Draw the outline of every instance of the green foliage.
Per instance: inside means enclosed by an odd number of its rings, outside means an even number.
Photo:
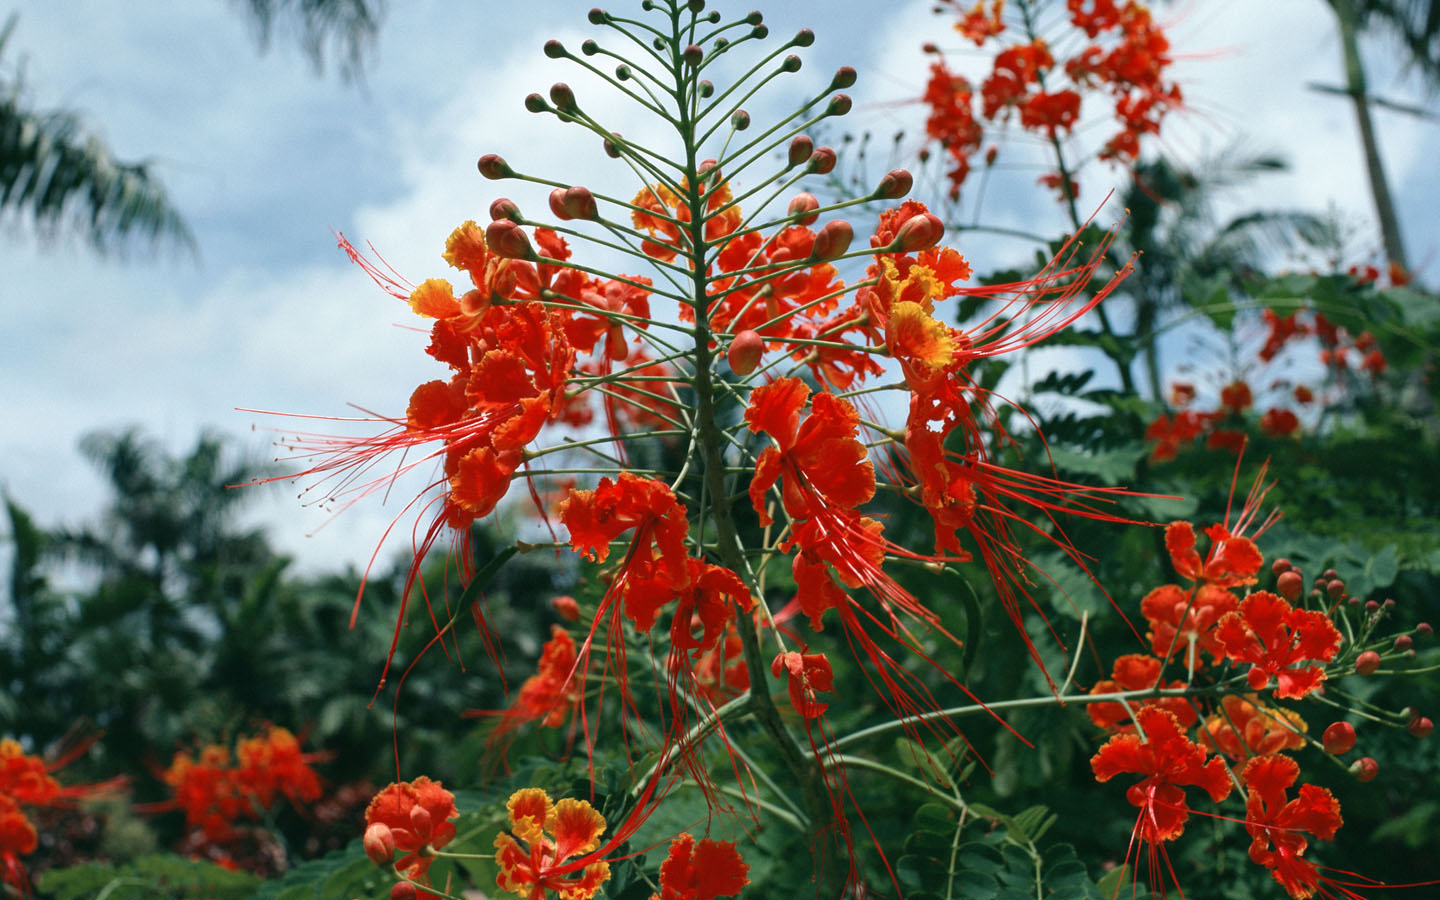
[[[52,900],[152,900],[157,897],[173,900],[241,900],[255,895],[263,882],[252,874],[229,870],[209,862],[188,859],[171,855],[152,855],[138,858],[122,865],[87,863],[63,869],[51,869],[37,879],[38,893]]]

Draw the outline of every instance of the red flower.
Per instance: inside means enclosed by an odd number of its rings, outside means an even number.
[[[1157,688],[1184,688],[1184,682],[1177,681],[1160,685],[1162,662],[1155,657],[1141,654],[1128,654],[1117,658],[1112,666],[1112,679],[1099,681],[1091,690],[1091,695]],[[1130,709],[1118,701],[1088,704],[1087,711],[1093,723],[1098,727],[1119,732],[1133,732],[1134,727],[1130,720],[1130,710],[1140,707],[1157,706],[1171,712],[1183,727],[1188,727],[1197,721],[1197,713],[1183,696],[1142,700],[1129,700]]]
[[[376,795],[367,807],[365,815],[367,827],[380,823],[390,828],[397,849],[406,853],[395,864],[400,871],[411,870],[406,874],[413,879],[422,881],[434,858],[421,852],[425,847],[442,848],[456,836],[456,829],[450,820],[458,818],[453,795],[440,784],[423,775],[410,782],[392,783]]]
[[[1257,691],[1265,688],[1274,676],[1278,681],[1276,697],[1294,699],[1305,696],[1326,678],[1322,665],[1296,666],[1305,661],[1327,663],[1335,657],[1343,640],[1340,632],[1324,613],[1317,610],[1296,609],[1280,596],[1267,591],[1250,594],[1241,604],[1238,611],[1227,614],[1217,625],[1216,633],[1229,659],[1253,664],[1246,676],[1251,688]]]
[[[672,581],[683,582],[687,575],[685,541],[689,523],[685,510],[665,484],[622,471],[615,481],[605,476],[594,490],[572,490],[560,508],[560,517],[570,532],[571,547],[578,553],[600,562],[608,558],[611,542],[627,531],[634,530],[625,574],[640,577],[657,574],[656,564],[662,567]]]
[[[1181,836],[1189,811],[1183,786],[1198,786],[1205,790],[1216,804],[1227,796],[1232,786],[1223,763],[1218,757],[1206,761],[1207,752],[1203,747],[1187,739],[1179,722],[1172,712],[1155,707],[1143,707],[1136,712],[1136,720],[1144,732],[1144,738],[1137,734],[1120,734],[1111,738],[1090,761],[1098,782],[1104,782],[1122,773],[1132,773],[1147,776],[1127,791],[1127,799],[1142,811],[1135,827],[1136,836],[1149,843],[1173,840]]]
[[[1223,588],[1254,584],[1258,579],[1258,573],[1263,561],[1262,555],[1252,540],[1237,533],[1232,534],[1224,525],[1216,524],[1205,530],[1212,543],[1210,551],[1203,564],[1196,549],[1196,535],[1193,527],[1189,522],[1177,521],[1166,526],[1165,542],[1177,573],[1188,579]]]
[[[1238,380],[1225,386],[1221,389],[1220,396],[1222,406],[1231,412],[1237,414],[1242,412],[1253,404],[1253,395],[1248,383],[1242,380]]]
[[[1314,896],[1322,879],[1314,863],[1302,858],[1309,843],[1303,834],[1308,833],[1322,840],[1331,840],[1342,823],[1339,803],[1328,790],[1314,785],[1301,785],[1295,799],[1287,800],[1286,791],[1298,779],[1299,767],[1292,759],[1282,756],[1261,756],[1250,761],[1240,774],[1248,789],[1245,827],[1253,839],[1248,853],[1253,861],[1270,869],[1273,878],[1285,888],[1292,898],[1308,898]]]
[[[1226,695],[1221,702],[1222,712],[1208,717],[1200,736],[1207,746],[1238,761],[1243,761],[1253,756],[1263,756],[1305,746],[1307,725],[1303,718],[1288,709],[1270,707],[1262,703],[1253,695],[1242,696]]]
[[[570,634],[559,625],[552,625],[551,639],[544,644],[536,673],[528,677],[519,690],[515,703],[505,714],[507,723],[517,724],[521,721],[541,720],[545,727],[558,727],[563,724],[579,697],[579,682],[572,677],[576,667],[576,644]]]
[[[321,788],[318,776],[309,764],[313,757],[301,753],[298,739],[287,729],[270,726],[264,735],[242,739],[237,742],[236,753],[239,766],[234,779],[265,809],[274,805],[277,792],[282,793],[295,804],[313,801],[321,796]]]
[[[786,676],[790,700],[795,711],[805,719],[820,717],[828,709],[828,704],[817,700],[816,693],[821,691],[828,692],[833,689],[833,678],[831,666],[824,654],[803,654],[795,652],[784,652],[777,655],[772,664],[772,674],[776,677]]]
[[[714,900],[719,897],[737,895],[748,883],[748,869],[734,843],[729,841],[702,840],[697,843],[689,833],[676,837],[670,844],[667,857],[660,870],[659,893],[652,895],[651,900]]]
[[[1299,419],[1294,412],[1281,408],[1270,408],[1261,418],[1259,424],[1262,431],[1272,437],[1286,437],[1298,431],[1300,427]]]
[[[1149,635],[1153,653],[1168,660],[1169,654],[1178,653],[1182,662],[1189,666],[1189,645],[1192,641],[1196,644],[1195,667],[1203,667],[1205,663],[1198,651],[1203,650],[1218,664],[1224,657],[1223,648],[1213,630],[1219,618],[1235,609],[1238,599],[1228,590],[1208,584],[1201,584],[1197,590],[1188,591],[1171,583],[1154,589],[1142,599],[1141,610],[1151,627]]]

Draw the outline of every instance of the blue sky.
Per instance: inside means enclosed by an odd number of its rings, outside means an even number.
[[[345,416],[348,402],[399,413],[413,385],[436,376],[404,309],[379,291],[333,247],[332,229],[373,244],[412,281],[443,274],[439,254],[449,230],[465,218],[479,218],[502,191],[537,210],[539,199],[481,179],[473,166],[480,153],[495,151],[538,174],[634,191],[590,140],[522,110],[523,95],[563,78],[627,137],[647,133],[634,111],[592,92],[568,65],[543,58],[539,46],[551,36],[575,45],[595,31],[583,20],[590,3],[393,2],[362,83],[346,86],[332,70],[320,79],[283,35],[261,56],[245,23],[224,0],[166,0],[124,5],[97,1],[23,6],[4,64],[20,61],[37,104],[77,109],[122,159],[151,159],[200,241],[199,263],[171,254],[100,260],[71,240],[43,245],[11,221],[0,221],[0,454],[0,487],[46,524],[75,523],[99,510],[101,484],[75,449],[80,435],[95,429],[139,425],[179,453],[205,428],[236,436],[239,447],[268,458],[271,422],[237,406]],[[1250,188],[1232,207],[1337,208],[1355,224],[1357,251],[1376,246],[1349,106],[1303,89],[1307,81],[1337,82],[1340,56],[1321,0],[1193,0],[1163,7],[1190,109],[1167,125],[1164,150],[1189,160],[1242,140],[1248,149],[1286,151],[1293,170]],[[849,127],[919,134],[918,109],[898,102],[920,94],[926,62],[916,50],[927,39],[958,47],[924,1],[877,4],[870,0],[775,3],[766,16],[776,36],[810,25],[818,36],[802,71],[749,108],[758,124],[847,63],[861,73]],[[1383,112],[1378,119],[1412,257],[1432,284],[1439,273],[1437,126]],[[273,490],[254,507],[281,547],[312,569],[365,561],[393,509],[351,509],[311,538],[328,515],[296,506],[293,490]],[[991,188],[984,209],[989,222],[1058,231],[1060,214],[1032,184],[1038,169],[1021,169]],[[1394,73],[1384,48],[1371,48],[1372,78],[1377,93],[1414,101],[1417,92]],[[1029,248],[973,242],[962,247],[981,272],[1023,255]],[[1125,173],[1092,165],[1081,193],[1096,203]],[[741,12],[760,1],[711,3],[725,12]]]

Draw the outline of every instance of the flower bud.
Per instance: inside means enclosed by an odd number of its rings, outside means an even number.
[[[1397,602],[1392,598],[1386,598],[1382,603],[1382,607],[1388,610],[1394,608]]]
[[[699,45],[691,44],[685,48],[682,54],[682,58],[685,63],[692,68],[697,67],[703,62],[704,56],[704,51]]]
[[[824,175],[832,171],[835,167],[837,159],[835,151],[828,147],[821,147],[816,149],[810,158],[807,171],[813,173]]]
[[[476,164],[481,175],[490,180],[496,180],[513,176],[514,172],[500,155],[491,153],[481,156]]]
[[[791,142],[788,153],[788,167],[794,167],[808,161],[814,152],[814,145],[812,139],[805,135],[797,135]]]
[[[794,46],[803,47],[811,46],[815,40],[814,32],[808,28],[802,28],[791,41]]]
[[[754,27],[750,34],[751,37],[758,40],[762,40],[769,36],[769,29],[767,25],[762,24]]]
[[[377,866],[389,866],[395,858],[396,846],[392,831],[385,823],[377,822],[368,826],[364,834],[362,844],[366,854]]]
[[[754,25],[760,25],[763,21],[763,13],[757,10],[753,10],[745,16],[743,20],[745,24]]]
[[[1293,604],[1297,602],[1303,589],[1303,577],[1297,572],[1292,570],[1281,573],[1277,579],[1277,592],[1289,602]]]
[[[702,98],[708,98],[714,94],[714,83],[708,80],[701,80],[698,85],[699,93]]]
[[[573,622],[580,618],[580,609],[577,602],[571,595],[556,596],[552,601],[552,609],[563,619]]]
[[[895,245],[899,252],[914,252],[935,246],[944,236],[945,226],[938,217],[928,212],[912,217],[904,222],[896,232]]]
[[[1343,581],[1339,579],[1332,579],[1326,586],[1326,592],[1332,599],[1339,599],[1345,597],[1345,585]]]
[[[1333,569],[1327,569],[1322,573],[1321,577],[1327,580],[1334,579],[1339,577],[1338,572],[1332,568]]]
[[[1377,777],[1379,769],[1378,764],[1373,758],[1364,757],[1351,764],[1349,770],[1358,782],[1365,783],[1373,781]]]
[[[730,117],[731,126],[737,131],[744,131],[749,127],[751,120],[749,113],[742,109],[737,109]]]
[[[588,21],[592,24],[598,25],[605,24],[609,18],[609,14],[598,8],[592,8],[588,14]]]
[[[408,881],[400,881],[391,886],[390,895],[391,900],[416,900],[417,896],[417,891],[413,883]]]
[[[573,218],[564,208],[564,201],[565,189],[558,187],[551,191],[548,197],[548,202],[551,213],[564,222]]]
[[[1423,739],[1429,736],[1433,731],[1433,722],[1427,717],[1420,716],[1412,719],[1407,726],[1407,730],[1413,735],[1418,738]]]
[[[1411,649],[1413,645],[1413,639],[1408,635],[1402,634],[1395,639],[1394,644],[1394,648],[1399,651],[1406,651]]]
[[[886,174],[881,180],[874,193],[874,198],[893,200],[900,199],[908,195],[913,186],[913,177],[910,172],[904,169],[895,169]]]
[[[582,53],[587,56],[592,56],[599,52],[600,48],[597,41],[591,39],[586,39],[581,46]]]
[[[543,49],[544,54],[549,58],[555,59],[564,58],[567,54],[563,44],[558,40],[551,39],[545,42]]]
[[[1352,724],[1342,721],[1337,721],[1327,727],[1322,736],[1322,743],[1326,752],[1335,755],[1342,755],[1352,750],[1355,744],[1355,731]]]
[[[845,66],[838,69],[832,81],[830,90],[845,89],[854,85],[857,79],[857,74],[855,69],[849,66]]]
[[[495,254],[505,258],[525,260],[534,258],[534,252],[526,235],[517,223],[503,219],[491,222],[487,227],[485,233],[487,247]]]
[[[802,66],[802,59],[796,55],[792,54],[785,57],[780,67],[780,71],[788,73],[793,73],[799,71]]]
[[[557,109],[563,112],[572,112],[578,109],[573,91],[567,83],[557,82],[550,87],[550,99]]]
[[[431,834],[433,825],[431,814],[422,806],[416,805],[411,808],[409,816],[412,830],[418,837],[427,838]]]
[[[933,42],[927,42],[922,45],[922,52],[929,54],[938,54],[940,51],[938,45]]]
[[[1381,659],[1378,653],[1372,650],[1363,652],[1356,658],[1355,669],[1356,674],[1367,675],[1374,673],[1379,667],[1381,663]]]
[[[727,352],[727,359],[732,372],[741,376],[749,375],[756,370],[764,352],[764,341],[757,332],[748,329],[737,333],[730,343]]]
[[[612,158],[618,159],[621,155],[620,146],[612,139],[617,139],[621,138],[621,134],[617,132],[611,132],[611,138],[604,139],[603,147],[606,154]]]
[[[573,186],[563,191],[562,206],[569,217],[576,219],[591,220],[598,218],[598,207],[592,192],[588,188],[581,186]]]
[[[615,70],[615,76],[620,81],[629,81],[633,76],[633,71],[629,64],[618,64]]]
[[[826,114],[833,116],[842,116],[847,114],[853,108],[853,103],[852,99],[848,94],[840,93],[832,97],[827,107]]]
[[[1285,558],[1277,558],[1272,564],[1272,573],[1277,577],[1284,573],[1292,570],[1293,568],[1291,561]]]
[[[852,226],[846,220],[835,220],[826,224],[817,234],[812,252],[813,259],[826,261],[836,259],[845,253],[853,239],[854,234]]]
[[[524,105],[527,111],[534,113],[541,113],[546,111],[550,108],[540,93],[532,93],[527,95],[524,101]]]
[[[1380,609],[1380,605],[1377,601],[1371,600],[1365,603],[1365,611],[1372,613],[1376,612]]]
[[[805,192],[797,195],[791,200],[787,210],[787,216],[801,216],[796,221],[796,225],[807,226],[813,224],[818,218],[819,200],[812,194]]]
[[[1421,622],[1416,627],[1416,633],[1423,636],[1430,636],[1433,632],[1433,627],[1427,622]]]
[[[491,221],[504,220],[518,221],[521,216],[518,205],[508,198],[499,198],[492,202],[489,209]]]

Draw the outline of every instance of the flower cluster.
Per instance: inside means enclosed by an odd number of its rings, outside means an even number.
[[[43,808],[72,805],[81,799],[98,795],[118,788],[123,782],[116,780],[99,784],[62,786],[52,774],[85,749],[86,745],[75,748],[58,761],[47,764],[41,757],[25,753],[18,741],[0,738],[0,886],[24,894],[29,893],[29,879],[20,857],[34,853],[40,838],[24,808]]]
[[[1169,42],[1146,6],[1133,0],[1119,4],[1111,0],[1067,0],[1068,24],[1072,31],[1049,42],[1035,31],[1032,18],[1024,11],[1007,22],[1004,0],[967,6],[962,0],[947,0],[935,9],[960,14],[954,29],[977,46],[1002,45],[994,55],[991,72],[977,87],[969,80],[954,73],[942,54],[932,65],[923,98],[928,110],[927,135],[939,143],[952,167],[947,172],[952,198],[958,195],[986,138],[986,128],[1018,122],[1020,128],[1051,140],[1076,132],[1086,94],[1100,96],[1110,103],[1118,129],[1098,150],[1098,158],[1132,164],[1139,156],[1142,136],[1158,134],[1165,115],[1182,104],[1181,90],[1167,75],[1171,59]],[[1041,182],[1058,191],[1061,199],[1075,198],[1077,188],[1064,170],[1042,175]],[[1078,40],[1082,47],[1066,59],[1057,60],[1050,47],[1072,45]],[[988,166],[996,160],[993,145],[984,157]],[[1006,45],[1011,32],[1021,34]],[[926,45],[939,56],[940,49]]]
[[[271,725],[261,734],[237,738],[233,753],[224,745],[208,744],[195,755],[178,751],[162,777],[174,794],[170,806],[185,811],[186,827],[198,833],[206,845],[219,848],[240,838],[239,823],[257,821],[283,797],[296,806],[310,803],[321,797],[320,779],[311,766],[320,756],[302,752],[297,738],[289,730]]]
[[[1343,611],[1358,606],[1332,571],[1323,574],[1301,606],[1303,577],[1287,559],[1274,562],[1276,591],[1256,590],[1264,560],[1253,540],[1272,520],[1254,521],[1265,492],[1256,482],[1234,527],[1222,522],[1205,530],[1211,546],[1202,558],[1197,548],[1197,534],[1189,522],[1174,522],[1166,528],[1166,544],[1174,569],[1185,584],[1166,584],[1148,593],[1141,602],[1152,654],[1130,654],[1115,660],[1112,678],[1094,684],[1089,712],[1093,723],[1113,734],[1090,762],[1100,783],[1125,774],[1143,776],[1125,795],[1140,810],[1132,835],[1163,854],[1164,844],[1180,837],[1191,810],[1185,787],[1200,787],[1217,805],[1235,789],[1245,794],[1244,826],[1253,840],[1249,855],[1295,898],[1313,897],[1329,879],[1305,855],[1310,838],[1330,840],[1341,825],[1340,805],[1328,789],[1303,783],[1293,798],[1287,793],[1300,777],[1300,766],[1289,754],[1315,744],[1300,713],[1282,704],[1321,691],[1328,676],[1377,670],[1381,659],[1369,637],[1383,612],[1377,603],[1354,624]],[[1337,721],[1325,730],[1322,750],[1336,757],[1355,747],[1355,729],[1349,722]],[[1351,768],[1365,782],[1375,777],[1375,762],[1365,757]],[[1428,734],[1428,720],[1412,712],[1411,733]],[[1166,681],[1165,671],[1174,663],[1185,677]],[[1404,634],[1394,650],[1408,650],[1411,638]],[[1344,617],[1348,642],[1335,622]]]

